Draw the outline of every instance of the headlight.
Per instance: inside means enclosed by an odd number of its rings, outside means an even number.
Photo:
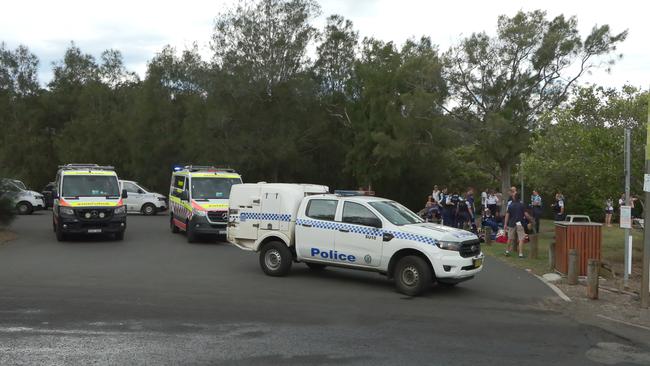
[[[122,205],[124,206],[119,206],[114,209],[114,214],[117,215],[125,214],[126,212],[126,206]]]
[[[73,216],[74,215],[74,211],[72,208],[68,207],[61,207],[60,205],[59,209],[59,213],[63,215]]]
[[[455,251],[459,251],[460,247],[461,247],[461,243],[457,242],[439,241],[438,240],[434,243],[441,249]]]
[[[202,216],[206,216],[207,214],[207,212],[203,210],[198,210],[194,208],[192,211],[193,213],[193,215]]]

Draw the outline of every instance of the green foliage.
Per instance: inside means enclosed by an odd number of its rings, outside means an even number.
[[[119,50],[106,50],[97,59],[72,43],[53,67],[53,78],[44,90],[38,85],[36,73],[38,60],[24,45],[12,50],[0,43],[0,176],[18,177],[37,189],[52,180],[58,164],[88,162],[114,165],[122,178],[136,180],[162,193],[167,192],[171,165],[187,163],[229,165],[241,171],[245,181],[307,182],[325,184],[333,188],[372,187],[377,193],[420,209],[434,184],[460,191],[471,185],[482,190],[510,178],[510,168],[521,152],[528,152],[524,160],[524,175],[543,191],[563,190],[576,210],[600,209],[605,196],[620,192],[619,147],[619,127],[602,121],[635,119],[635,146],[641,142],[640,91],[581,90],[568,107],[554,108],[566,101],[578,77],[597,66],[627,34],[612,34],[607,26],[596,27],[584,40],[577,33],[576,19],[560,16],[548,21],[542,11],[499,17],[496,36],[475,33],[442,55],[429,38],[410,39],[401,46],[368,37],[361,42],[351,22],[338,15],[329,16],[321,33],[311,25],[321,10],[314,0],[244,0],[216,17],[212,40],[212,58],[202,59],[197,44],[181,51],[167,45],[150,60],[143,80],[126,68]],[[584,167],[589,164],[613,168],[596,173]],[[314,61],[307,58],[312,45],[316,51]],[[593,190],[593,196],[585,197],[586,189]]]
[[[529,179],[529,185],[544,193],[550,198],[554,192],[561,191],[568,199],[570,203],[567,208],[568,213],[588,214],[597,219],[603,218],[605,200],[611,198],[616,202],[623,191],[624,183],[624,159],[623,140],[625,126],[631,128],[632,134],[631,151],[632,172],[631,189],[632,193],[642,192],[648,93],[643,93],[631,87],[626,87],[621,91],[592,87],[580,89],[572,104],[546,116],[542,132],[538,133],[533,140],[530,153],[523,159],[525,174]]]
[[[0,227],[5,227],[9,225],[15,218],[15,209],[11,201],[8,199],[0,196]]]

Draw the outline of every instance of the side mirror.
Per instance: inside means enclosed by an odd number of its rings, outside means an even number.
[[[140,194],[144,194],[145,193],[142,189],[138,189],[138,193]]]
[[[121,198],[125,199],[128,198],[128,193],[126,189],[123,189],[121,194]]]
[[[189,201],[189,196],[188,191],[182,191],[179,195],[179,197],[180,199],[185,201]]]

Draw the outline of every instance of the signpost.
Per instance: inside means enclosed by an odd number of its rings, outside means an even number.
[[[625,262],[624,267],[624,284],[627,288],[632,266],[632,238],[631,234],[632,222],[631,217],[630,184],[630,148],[631,140],[629,128],[625,128],[624,135],[624,145],[625,165],[624,169],[625,173],[625,206],[621,206],[621,210],[620,227],[625,229],[624,232],[624,258]],[[624,224],[624,215],[626,221]],[[626,208],[626,212],[624,212],[624,208]]]
[[[646,209],[644,209],[644,235],[643,258],[642,281],[640,292],[641,298],[641,308],[647,308],[650,306],[650,230],[646,229],[645,225],[646,223],[650,224],[650,189],[646,189],[645,178],[644,180],[644,194]],[[647,135],[645,161],[645,173],[650,175],[650,97],[648,100],[648,117],[646,129],[647,129]]]

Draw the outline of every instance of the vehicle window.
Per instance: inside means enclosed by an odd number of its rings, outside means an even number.
[[[306,211],[306,216],[315,219],[322,220],[326,220],[333,221],[335,217],[338,201],[337,200],[312,199],[308,204]]]
[[[361,225],[372,226],[371,223],[375,221],[379,218],[368,209],[362,205],[357,203],[351,202],[345,202],[343,208],[343,213],[342,222]]]
[[[131,183],[127,182],[123,182],[122,188],[128,192],[129,193],[139,193],[138,187]]]
[[[376,201],[374,202],[370,202],[369,205],[379,212],[382,216],[395,225],[400,225],[420,223],[424,221],[411,211],[406,208],[398,203],[393,201]]]
[[[82,175],[63,176],[62,190],[61,195],[65,197],[96,196],[119,196],[119,185],[115,176]]]
[[[191,184],[191,193],[192,199],[228,199],[229,197],[232,185],[241,183],[241,179],[237,178],[204,177],[192,177]]]

